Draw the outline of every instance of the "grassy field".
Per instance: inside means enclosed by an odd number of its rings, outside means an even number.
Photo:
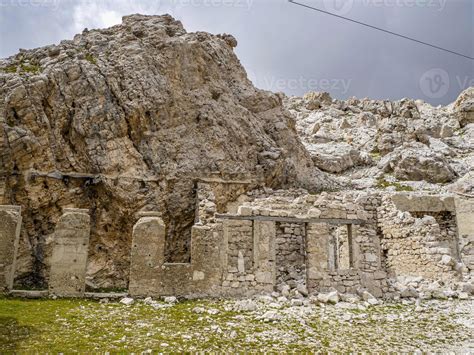
[[[465,350],[474,336],[472,329],[462,324],[460,320],[472,318],[472,303],[427,305],[422,312],[414,312],[415,305],[384,305],[366,308],[353,306],[317,306],[291,307],[287,305],[260,303],[256,312],[235,312],[232,301],[191,301],[181,302],[166,308],[157,309],[140,301],[129,307],[118,303],[101,303],[89,300],[27,300],[0,298],[0,353],[27,352],[53,353],[66,352],[174,352],[208,350],[219,351],[346,351],[432,351]],[[282,318],[271,322],[261,315],[269,311],[276,311]]]

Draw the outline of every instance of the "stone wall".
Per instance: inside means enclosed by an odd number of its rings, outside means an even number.
[[[433,279],[447,279],[455,277],[455,265],[459,262],[457,246],[457,234],[454,215],[453,216],[454,205],[445,203],[441,198],[432,197],[428,198],[423,197],[419,199],[414,195],[409,198],[405,196],[395,195],[393,196],[384,196],[381,205],[378,210],[378,223],[382,234],[381,245],[384,257],[384,267],[391,276],[420,276]],[[406,200],[412,203],[403,204],[399,203],[400,200]],[[452,209],[451,211],[444,210],[447,208]]]
[[[363,220],[361,224],[334,225],[312,223],[308,225],[307,235],[308,273],[308,285],[310,292],[336,290],[343,293],[354,293],[363,288],[367,289],[376,296],[381,296],[390,290],[386,281],[386,275],[382,268],[381,262],[380,239],[377,232],[376,213],[380,198],[377,194],[371,195],[363,193],[346,193],[344,194],[321,194],[315,203],[315,207],[321,211],[320,218],[335,218]]]
[[[223,250],[221,237],[223,233],[222,226],[218,224],[194,226],[191,231],[191,259],[189,263],[165,263],[165,238],[166,234],[164,222],[155,211],[141,215],[134,227],[133,231],[131,255],[131,265],[129,287],[129,293],[133,296],[165,296],[169,295],[182,296],[211,296],[219,294],[222,277],[222,266],[225,260]]]
[[[253,263],[253,222],[248,220],[237,220],[239,221],[230,220],[225,222],[224,226],[226,235],[228,260],[227,263],[228,266],[227,271],[230,273],[237,273],[242,276],[252,269]]]
[[[90,231],[90,217],[87,210],[81,209],[65,208],[62,215],[57,224],[54,235],[54,242],[49,283],[49,292],[55,295],[65,297],[80,297],[84,296],[85,288],[85,281],[89,243]]]
[[[459,245],[458,249],[461,260],[469,273],[474,273],[474,199],[469,200],[459,198],[455,200],[456,212],[456,218],[458,230],[458,239]]]
[[[295,289],[297,283],[306,284],[306,247],[305,243],[306,233],[306,223],[289,223],[281,222],[277,223],[276,236],[276,280],[278,285],[286,284]]]
[[[20,233],[21,223],[21,208],[18,206],[0,206],[0,293],[9,291],[13,288],[14,274],[15,270],[16,258]]]
[[[272,290],[275,282],[275,222],[264,222],[241,219],[239,220],[223,220],[223,224],[224,250],[226,250],[225,269],[224,278],[222,284],[224,294],[237,296],[255,293],[262,290]]]
[[[245,201],[243,205],[233,204],[231,213],[221,214],[208,202],[216,200],[212,187],[206,183],[199,196],[206,203],[197,205],[196,224],[191,228],[190,261],[185,263],[166,263],[166,226],[158,212],[139,212],[132,232],[131,261],[129,280],[129,293],[133,296],[241,297],[277,290],[287,294],[326,292],[336,290],[341,293],[359,293],[365,289],[377,297],[392,297],[399,288],[396,283],[389,283],[390,278],[412,276],[430,279],[454,280],[463,272],[473,271],[473,201],[433,196],[418,196],[414,194],[401,194],[385,195],[351,192],[301,196],[289,201],[282,194],[265,208],[248,204],[250,193],[240,197],[236,201]],[[88,210],[66,209],[56,226],[48,292],[61,296],[84,296],[90,225]],[[15,245],[18,241],[20,215],[18,209],[0,208],[0,217],[3,223],[0,229],[0,274],[3,289],[11,289]]]
[[[378,238],[372,224],[357,226],[352,226],[352,244],[346,239],[346,250],[342,255],[337,253],[335,242],[340,235],[348,237],[347,226],[341,226],[337,228],[328,224],[308,224],[307,244],[308,264],[308,287],[311,292],[325,292],[335,290],[342,293],[355,293],[362,288],[366,288],[374,295],[380,297],[389,290],[386,278],[386,273],[380,268],[380,257],[378,247]],[[353,258],[351,267],[349,254],[351,247]]]

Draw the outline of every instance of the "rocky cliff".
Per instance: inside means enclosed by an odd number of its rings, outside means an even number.
[[[189,259],[188,247],[190,228],[194,220],[195,184],[197,178],[237,179],[279,187],[297,186],[317,190],[331,185],[330,179],[315,167],[309,154],[298,138],[294,120],[283,107],[281,96],[254,88],[233,51],[237,43],[233,36],[202,33],[187,33],[179,22],[168,16],[150,16],[132,15],[124,18],[122,24],[108,29],[86,31],[59,44],[28,51],[22,50],[15,56],[0,61],[0,203],[22,205],[23,224],[16,284],[41,286],[47,277],[50,244],[54,227],[63,207],[89,208],[91,212],[91,244],[88,267],[88,286],[94,288],[125,287],[127,280],[130,240],[136,211],[160,210],[167,225],[168,260],[178,262]]]

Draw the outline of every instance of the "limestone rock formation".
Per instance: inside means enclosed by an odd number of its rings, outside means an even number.
[[[197,178],[219,178],[249,181],[248,186],[260,182],[272,187],[298,186],[313,190],[329,186],[332,180],[316,168],[297,136],[294,119],[283,107],[281,96],[254,88],[233,51],[238,42],[230,35],[213,35],[201,32],[187,33],[180,22],[169,16],[149,16],[134,15],[125,17],[122,24],[106,29],[86,31],[56,45],[25,51],[0,62],[0,203],[22,205],[23,209],[23,225],[17,275],[17,283],[39,285],[46,279],[52,234],[63,207],[88,208],[91,216],[91,244],[88,267],[88,287],[125,287],[125,284],[115,284],[110,280],[127,280],[131,234],[137,211],[160,210],[167,229],[167,259],[178,262],[187,260],[190,228],[194,221],[195,205],[195,183]]]
[[[291,97],[284,100],[285,105],[296,119],[297,129],[302,141],[310,153],[316,165],[321,169],[335,175],[342,184],[348,187],[365,188],[377,187],[392,188],[423,189],[436,192],[449,191],[471,194],[474,190],[472,179],[474,172],[474,87],[464,91],[454,104],[443,107],[434,107],[420,100],[403,99],[398,101],[385,101],[365,99],[334,100],[326,93],[309,93],[302,97]],[[399,186],[397,181],[404,183]]]
[[[393,172],[396,178],[403,180],[408,180],[415,181],[424,180],[435,183],[445,183],[454,179],[456,175],[454,171],[450,166],[443,154],[435,152],[425,145],[419,142],[405,143],[387,155],[379,162],[378,167],[382,168],[384,172]]]
[[[458,119],[461,126],[466,126],[467,124],[474,123],[474,87],[471,87],[462,93],[459,97],[455,103],[455,110],[457,114]]]

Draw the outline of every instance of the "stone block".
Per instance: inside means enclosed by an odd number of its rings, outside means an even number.
[[[387,273],[384,271],[376,271],[374,274],[374,278],[375,280],[379,280],[386,279],[387,277]]]
[[[238,215],[245,216],[252,216],[253,214],[253,208],[248,206],[239,206],[238,211]]]
[[[264,272],[258,271],[260,272],[256,272],[255,276],[258,283],[268,284],[272,284],[274,283],[274,279],[273,274],[271,271]]]
[[[49,292],[60,297],[83,297],[85,290],[85,279],[89,244],[90,230],[90,220],[89,211],[86,209],[65,208],[56,226],[54,234],[54,242],[51,260],[51,268],[49,282]]]
[[[205,279],[205,273],[201,271],[194,270],[193,273],[193,281],[200,281]]]

